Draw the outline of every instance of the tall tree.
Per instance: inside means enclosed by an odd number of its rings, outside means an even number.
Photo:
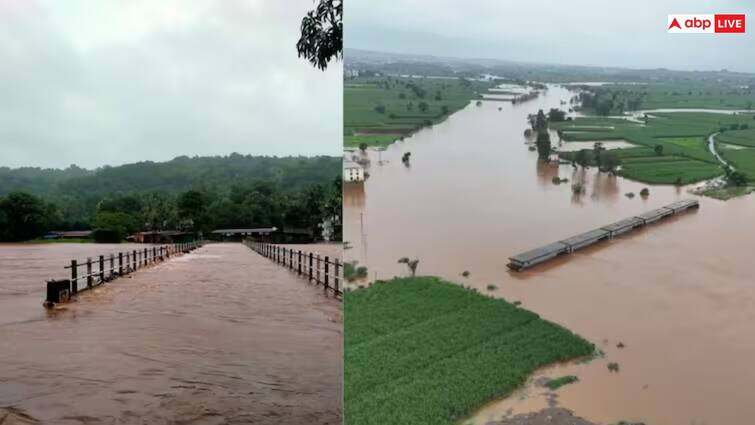
[[[0,228],[0,240],[17,241],[32,239],[44,235],[58,221],[55,207],[32,195],[24,192],[13,192],[0,201],[0,220],[3,224]]]
[[[547,129],[543,130],[539,130],[537,134],[536,145],[538,156],[540,160],[548,160],[550,156],[551,152],[551,144],[550,137],[548,133]]]
[[[343,9],[343,0],[319,0],[318,5],[303,18],[301,24],[301,35],[296,45],[299,57],[303,57],[319,69],[325,70],[332,59],[342,59],[343,41],[343,27],[342,23]]]

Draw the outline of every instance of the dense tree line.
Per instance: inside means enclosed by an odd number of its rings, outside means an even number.
[[[10,241],[25,240],[41,236],[50,230],[106,230],[111,238],[120,239],[136,231],[177,229],[207,234],[215,228],[244,227],[289,227],[310,229],[319,234],[323,222],[336,223],[336,238],[340,238],[341,196],[341,159],[337,157],[297,158],[250,157],[235,154],[227,157],[195,158],[180,157],[165,163],[146,162],[89,171],[71,167],[66,170],[19,169],[15,170],[3,169],[0,173],[0,239]]]
[[[631,111],[640,109],[644,99],[649,93],[629,90],[618,90],[607,88],[582,86],[583,91],[579,93],[578,97],[583,109],[594,110],[597,115],[607,116],[613,114],[621,115],[626,111]]]

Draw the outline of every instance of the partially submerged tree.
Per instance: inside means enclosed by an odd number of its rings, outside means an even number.
[[[574,162],[583,168],[587,167],[589,165],[589,161],[588,150],[582,149],[576,153]]]
[[[419,259],[410,260],[408,257],[403,257],[398,260],[398,263],[401,263],[406,264],[409,269],[410,272],[412,277],[415,277],[416,273],[416,271],[419,261]]]
[[[546,161],[549,159],[551,152],[551,144],[550,137],[547,130],[538,130],[536,144],[539,159]]]
[[[620,157],[613,152],[607,151],[602,154],[602,170],[614,174],[616,170],[621,163]]]

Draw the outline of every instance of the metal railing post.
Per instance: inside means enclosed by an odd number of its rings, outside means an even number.
[[[105,256],[101,255],[99,257],[99,268],[100,282],[104,282],[104,257]]]
[[[321,283],[320,277],[321,273],[321,258],[319,253],[318,252],[316,259],[317,259],[316,266],[316,283],[319,284]]]
[[[72,261],[71,259],[71,270],[72,294],[75,295],[78,293],[77,276],[77,271],[78,267],[77,260],[73,259]]]
[[[311,283],[311,281],[313,277],[313,255],[310,251],[309,256],[309,268],[308,279]]]
[[[329,285],[329,257],[325,255],[324,272],[324,285],[326,290],[328,289]]]
[[[87,272],[87,284],[88,288],[92,288],[92,279],[93,281],[92,274],[92,266],[91,257],[87,257],[87,267],[86,265]]]
[[[335,293],[339,293],[339,270],[340,264],[338,258],[334,259],[334,287]]]

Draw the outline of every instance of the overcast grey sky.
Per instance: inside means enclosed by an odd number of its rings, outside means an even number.
[[[342,143],[342,63],[333,63],[327,72],[318,71],[298,56],[295,48],[302,16],[315,5],[313,0],[110,0],[0,0],[0,166],[23,166],[64,167],[74,163],[88,168],[146,160],[168,160],[180,155],[221,155],[229,153],[283,155],[339,154]]]
[[[635,68],[657,68],[713,70],[723,69],[755,72],[755,0],[653,0],[631,1],[581,0],[555,1],[486,0],[349,0],[345,7],[345,47],[393,52],[583,65],[621,66]],[[747,21],[747,34],[668,34],[666,26],[668,14],[693,14],[697,13],[746,13]]]

